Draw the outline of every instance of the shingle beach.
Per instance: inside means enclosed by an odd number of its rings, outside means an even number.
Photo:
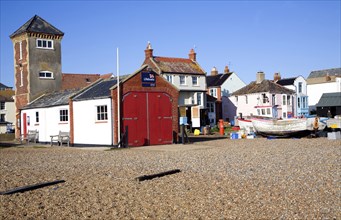
[[[213,140],[187,145],[176,145],[144,147],[105,151],[67,147],[13,147],[0,149],[0,191],[4,191],[17,187],[55,180],[65,180],[65,182],[30,191],[8,195],[0,195],[0,219],[341,219],[341,144],[340,140],[329,140],[325,138],[309,139],[272,139],[259,138],[251,140],[231,140],[227,139]],[[162,172],[179,168],[181,172],[141,182],[137,181],[136,177]]]

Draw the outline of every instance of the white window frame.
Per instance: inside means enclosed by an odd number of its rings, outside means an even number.
[[[39,74],[39,78],[44,79],[54,79],[54,75],[53,72],[47,71],[40,71]],[[50,76],[45,76],[49,74],[50,74],[52,75]]]
[[[171,75],[166,75],[166,80],[171,83],[173,83],[173,76]]]
[[[282,98],[282,105],[285,106],[286,104],[286,95],[283,95]]]
[[[39,111],[36,111],[35,114],[36,118],[35,116],[35,122],[38,123],[39,123]]]
[[[54,49],[54,45],[53,40],[41,39],[36,39],[36,48],[43,49]],[[40,47],[39,45],[39,41],[41,45]],[[51,46],[49,46],[49,43],[51,43]]]
[[[181,85],[187,85],[186,82],[186,76],[181,75],[179,76],[180,84]],[[183,78],[183,82],[182,80]]]
[[[6,106],[5,102],[0,102],[0,110],[6,110]]]
[[[215,88],[211,88],[210,91],[210,95],[216,98],[217,98],[217,89]]]
[[[197,104],[200,105],[202,104],[201,94],[199,91],[197,94]]]
[[[213,113],[214,111],[214,103],[210,102],[207,102],[207,106],[208,112]]]
[[[96,106],[96,121],[108,121],[108,109],[107,105],[100,105]],[[105,109],[102,109],[103,108]]]
[[[59,122],[60,122],[64,123],[69,121],[68,111],[69,113],[68,109],[60,109],[59,112]]]
[[[198,77],[196,76],[192,76],[192,85],[194,86],[198,86],[199,85],[198,82]]]

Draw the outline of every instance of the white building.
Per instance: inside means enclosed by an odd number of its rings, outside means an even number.
[[[314,113],[316,110],[316,105],[319,101],[323,93],[328,93],[341,92],[341,68],[334,68],[332,69],[320,70],[311,72],[307,79],[307,93],[309,97],[309,111]]]
[[[9,129],[13,129],[15,125],[15,105],[13,97],[14,95],[14,91],[9,88],[9,89],[0,90],[0,133],[4,133],[8,132]]]
[[[277,84],[278,84],[283,86],[296,92],[296,98],[295,103],[296,103],[294,115],[299,117],[301,116],[305,116],[309,115],[308,99],[307,90],[307,83],[304,77],[300,76],[276,80],[276,75],[275,73],[274,80]],[[278,73],[277,74],[280,77]]]

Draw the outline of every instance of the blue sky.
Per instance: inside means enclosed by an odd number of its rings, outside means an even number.
[[[139,68],[144,60],[144,51],[149,40],[153,46],[155,56],[180,57],[187,58],[190,49],[194,47],[197,54],[197,61],[206,72],[210,73],[213,66],[217,67],[220,73],[224,70],[225,65],[230,64],[230,70],[235,71],[243,81],[247,84],[255,79],[256,71],[264,71],[267,79],[272,79],[275,72],[280,72],[283,79],[300,75],[307,77],[311,71],[316,70],[341,67],[341,46],[340,1],[1,1],[0,51],[1,65],[0,82],[10,86],[14,86],[13,48],[9,36],[22,25],[36,14],[44,19],[65,33],[62,43],[62,73],[98,73],[102,74],[112,72],[116,74],[116,47],[120,52],[120,75],[132,73]]]

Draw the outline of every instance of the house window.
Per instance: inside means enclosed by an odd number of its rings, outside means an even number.
[[[166,80],[171,83],[173,83],[173,79],[172,75],[166,75]]]
[[[215,88],[211,88],[210,91],[210,95],[216,98],[217,98],[217,89]]]
[[[257,114],[260,115],[260,109],[257,109]]]
[[[194,76],[192,76],[192,84],[193,86],[197,86],[198,84],[198,77]]]
[[[60,122],[67,122],[68,120],[68,110],[67,109],[63,109],[61,110],[60,111]]]
[[[289,96],[287,96],[287,105],[290,105],[291,102],[290,101],[291,97]]]
[[[267,108],[267,115],[270,115],[271,113],[270,108]]]
[[[53,73],[48,71],[43,71],[39,72],[39,78],[53,79]]]
[[[97,120],[100,121],[104,120],[108,120],[107,107],[107,105],[100,105],[102,106],[97,106]]]
[[[19,45],[19,60],[22,60],[22,43],[20,40]]]
[[[265,109],[261,109],[262,116],[263,115],[265,115]]]
[[[36,112],[36,123],[39,123],[39,112]]]
[[[297,105],[299,109],[301,104],[300,101],[300,97],[298,97],[297,100]]]
[[[302,82],[299,82],[298,87],[298,92],[301,93],[302,93]]]
[[[235,96],[235,100],[237,104],[238,102],[238,96]]]
[[[201,93],[197,93],[197,104],[200,105],[201,105]]]
[[[284,94],[282,97],[282,105],[286,105],[286,96]]]
[[[262,96],[262,102],[263,104],[269,102],[269,100],[265,93],[263,93]]]
[[[247,105],[248,103],[248,97],[249,96],[245,95],[245,101]]]
[[[0,114],[0,122],[5,122],[5,114]]]
[[[0,102],[0,110],[5,110],[5,102]]]
[[[283,118],[287,118],[287,116],[286,112],[283,112]]]
[[[37,48],[46,49],[53,49],[53,40],[37,39],[36,42],[36,46]]]
[[[186,80],[185,76],[180,76],[180,85],[186,85]]]
[[[214,110],[214,103],[208,102],[207,105],[208,112],[212,112],[213,114]]]

